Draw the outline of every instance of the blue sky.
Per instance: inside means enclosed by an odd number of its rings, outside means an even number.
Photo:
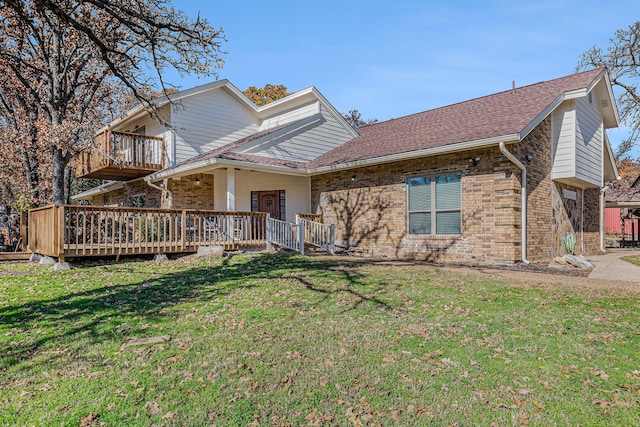
[[[293,91],[316,86],[340,112],[358,108],[364,118],[390,119],[509,89],[514,79],[518,87],[573,73],[581,53],[594,45],[605,47],[617,29],[626,28],[640,18],[640,3],[636,0],[618,0],[610,2],[588,0],[490,1],[376,1],[248,1],[174,0],[174,5],[194,16],[198,11],[215,26],[224,28],[228,42],[223,44],[225,65],[218,77],[228,79],[241,90],[253,85],[283,84]],[[169,74],[169,81],[187,88],[213,80]],[[614,147],[624,132],[609,132]]]

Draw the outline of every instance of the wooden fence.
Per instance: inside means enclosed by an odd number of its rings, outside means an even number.
[[[257,247],[266,245],[266,213],[135,208],[52,205],[46,207],[30,210],[28,218],[28,249],[32,252],[60,258],[108,255],[125,255],[196,252],[199,246],[221,245],[228,249],[243,247]]]

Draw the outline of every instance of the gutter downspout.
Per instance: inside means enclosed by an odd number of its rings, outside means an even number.
[[[150,181],[146,181],[147,185],[151,187],[152,188],[159,190],[165,195],[167,202],[167,208],[170,209],[172,208],[172,194],[170,190],[168,190],[168,179],[164,179],[163,183],[164,187],[159,186]]]
[[[605,192],[610,189],[609,185],[605,185],[600,191],[600,249],[601,252],[606,252],[604,245],[604,239],[605,217]]]
[[[506,149],[504,142],[500,141],[499,144],[499,149],[502,154],[521,170],[522,175],[521,178],[521,220],[522,226],[521,230],[522,252],[521,258],[523,263],[528,265],[530,262],[527,258],[527,189],[526,168],[523,163],[518,160],[511,152]]]

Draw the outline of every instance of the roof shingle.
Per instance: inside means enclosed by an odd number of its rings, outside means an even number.
[[[467,101],[363,127],[358,129],[360,136],[312,161],[309,167],[319,167],[373,158],[424,149],[512,134],[519,133],[559,96],[568,91],[585,88],[601,73],[603,69],[596,69],[552,80],[530,85]]]

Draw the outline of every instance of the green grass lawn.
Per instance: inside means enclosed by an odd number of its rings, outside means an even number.
[[[75,269],[61,273],[31,263],[0,264],[0,425],[166,426],[327,425],[542,425],[640,425],[640,347],[639,294],[578,287],[582,278],[566,277],[571,286],[501,281],[478,271],[445,269],[421,264],[367,263],[342,259],[308,258],[293,255],[256,253],[227,259],[201,260],[190,257],[164,263],[126,261],[77,264]]]
[[[640,254],[638,255],[627,256],[620,258],[623,260],[632,264],[640,266]]]

